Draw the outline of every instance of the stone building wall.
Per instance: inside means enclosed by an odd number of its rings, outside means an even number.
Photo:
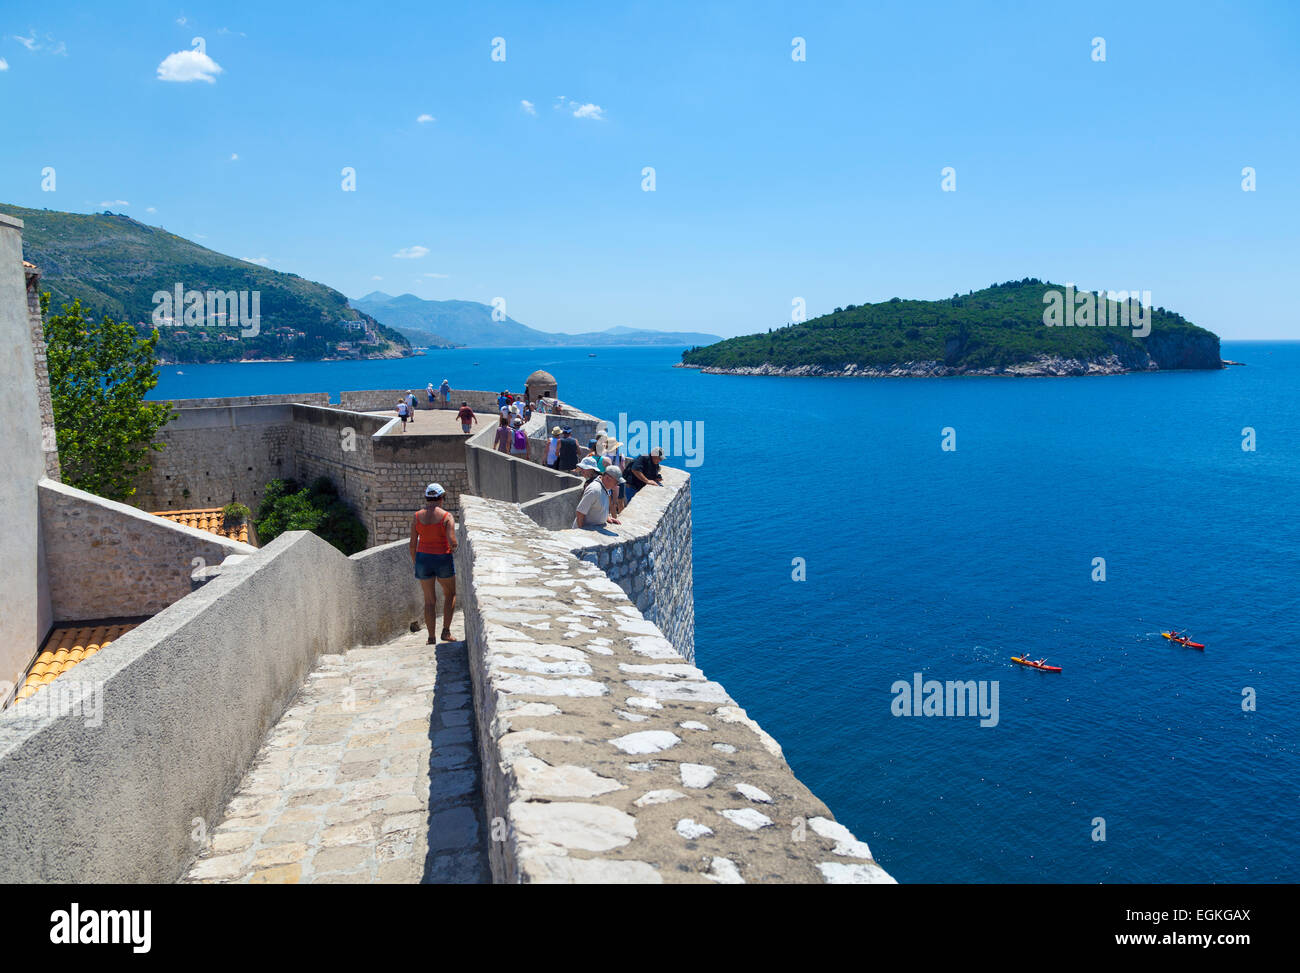
[[[130,506],[112,501],[45,479],[39,486],[40,530],[44,543],[53,617],[58,622],[154,615],[191,592],[191,575],[196,569],[219,564],[232,554],[253,554],[255,547],[149,515]]]
[[[55,481],[61,480],[61,472],[53,414],[51,389],[48,367],[48,352],[45,339],[39,301],[40,272],[38,268],[24,264],[25,279],[31,344],[34,357],[37,396],[41,419],[42,448],[44,453],[46,476]]]
[[[165,448],[150,454],[151,469],[137,484],[137,492],[131,499],[132,505],[148,511],[172,510],[221,506],[237,500],[256,512],[268,481],[296,475],[293,406],[285,404],[191,408],[184,402],[175,419],[160,431],[158,439]]]

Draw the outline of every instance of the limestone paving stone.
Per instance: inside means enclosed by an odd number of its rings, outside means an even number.
[[[428,646],[422,630],[386,643],[324,656],[278,724],[273,727],[208,843],[181,881],[271,883],[490,882],[473,721],[466,706],[470,698],[469,670],[464,642]]]
[[[591,532],[546,531],[512,504],[463,496],[457,567],[473,678],[473,711],[484,756],[483,794],[494,837],[490,849],[494,880],[510,882],[656,881],[722,884],[770,881],[815,883],[890,879],[868,856],[865,844],[813,829],[808,820],[834,821],[826,807],[794,777],[779,746],[693,659],[677,650],[684,629],[672,616],[669,571],[685,562],[659,539],[667,520],[681,520],[681,536],[689,546],[689,504],[667,496],[650,514],[666,519],[637,528],[633,514],[643,492],[622,518],[638,535],[627,538],[623,527],[600,539]],[[521,589],[497,582],[518,565],[536,565],[546,577]],[[632,602],[633,576],[652,567],[640,586],[642,608]],[[582,784],[608,780],[599,792]],[[576,667],[536,663],[581,663]]]

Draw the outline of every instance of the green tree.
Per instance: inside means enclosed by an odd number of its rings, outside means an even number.
[[[159,430],[175,416],[167,402],[145,402],[145,395],[157,386],[158,374],[155,351],[159,338],[156,329],[146,338],[139,338],[131,325],[105,316],[97,324],[76,299],[59,314],[49,315],[50,294],[41,295],[54,421],[63,480],[70,485],[113,500],[125,500],[134,494],[136,480],[150,468],[149,453],[164,448],[154,440]]]

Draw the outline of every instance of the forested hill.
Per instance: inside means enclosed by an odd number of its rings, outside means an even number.
[[[0,204],[0,211],[24,220],[24,258],[37,265],[42,274],[41,289],[51,292],[53,313],[76,298],[97,315],[107,315],[141,325],[142,332],[152,327],[155,292],[181,290],[245,292],[259,292],[260,319],[256,336],[205,318],[196,325],[176,310],[174,326],[160,328],[159,356],[165,361],[194,362],[290,358],[308,360],[329,357],[399,357],[412,354],[408,339],[366,314],[350,308],[344,295],[324,285],[216,252],[165,230],[113,213],[78,214]]]
[[[814,319],[689,350],[682,355],[683,364],[718,371],[771,374],[869,374],[928,375],[983,374],[1084,374],[1163,369],[1220,369],[1219,337],[1161,306],[1149,310],[1150,334],[1136,337],[1133,326],[1046,326],[1044,296],[1053,290],[1064,296],[1067,287],[1027,277],[938,301],[892,299],[885,302],[844,307]],[[1106,300],[1112,317],[1118,320],[1119,304]]]

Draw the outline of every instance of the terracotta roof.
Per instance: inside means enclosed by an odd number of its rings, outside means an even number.
[[[77,623],[72,625],[58,627],[51,633],[14,699],[15,703],[28,698],[60,675],[107,647],[140,623],[127,623],[104,625]]]
[[[30,268],[31,269],[36,269],[36,265],[28,261],[24,260],[22,262],[24,269]]]
[[[223,508],[216,508],[153,512],[153,515],[187,526],[245,543],[249,543],[248,526],[244,524],[232,529],[224,529],[223,524]]]

